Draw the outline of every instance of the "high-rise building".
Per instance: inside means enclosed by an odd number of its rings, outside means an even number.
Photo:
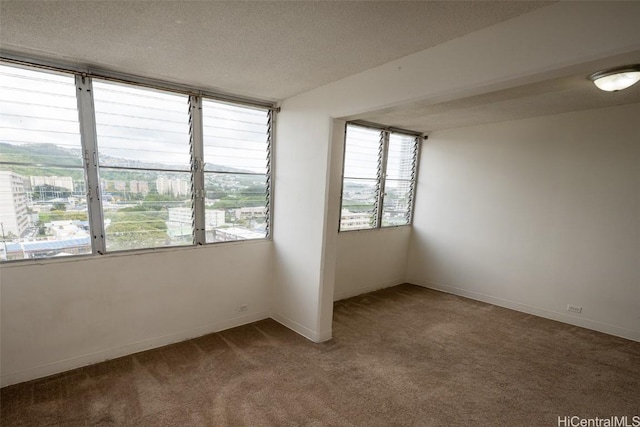
[[[163,177],[159,177],[156,181],[156,186],[158,194],[171,194],[175,197],[184,196],[190,194],[190,184],[188,181],[179,179],[168,179]]]
[[[167,194],[171,193],[171,180],[168,179],[163,177],[158,177],[156,180],[156,185],[157,193],[160,194]]]
[[[351,212],[344,208],[341,212],[341,219],[340,226],[342,231],[346,230],[350,230],[367,228],[371,227],[373,219],[371,212]]]
[[[190,192],[189,184],[190,183],[185,180],[181,180],[177,179],[172,181],[172,193],[174,197],[185,196],[189,194]]]
[[[132,180],[134,181],[130,181],[130,192],[133,194],[141,194],[145,195],[149,193],[149,186],[147,181],[138,181]]]
[[[177,208],[168,208],[168,222],[187,224],[191,225],[193,220],[192,217],[192,208],[181,207]],[[207,209],[205,212],[205,223],[207,228],[225,225],[225,210],[219,210]]]
[[[22,176],[10,171],[0,171],[0,222],[2,225],[0,232],[4,232],[4,239],[10,233],[18,238],[27,228],[29,224],[29,219],[27,211],[27,201],[25,187],[25,178]]]

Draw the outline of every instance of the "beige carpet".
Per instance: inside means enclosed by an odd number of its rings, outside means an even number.
[[[614,337],[410,285],[402,285],[335,303],[333,341],[315,345],[271,320],[264,321],[42,379],[1,389],[1,426],[82,426],[86,425],[191,426],[558,426],[558,416],[604,417],[640,415],[640,343]]]

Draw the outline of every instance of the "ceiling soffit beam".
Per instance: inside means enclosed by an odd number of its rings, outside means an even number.
[[[327,111],[334,117],[344,118],[412,102],[429,100],[435,102],[457,99],[486,92],[504,89],[557,77],[572,67],[640,50],[640,29],[636,19],[640,14],[640,2],[615,3],[599,2],[560,2],[442,44],[285,100],[282,106],[313,105],[318,109]]]

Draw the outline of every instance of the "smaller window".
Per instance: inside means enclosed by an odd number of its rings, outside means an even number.
[[[203,133],[205,200],[205,234],[207,243],[242,240],[261,239],[268,236],[269,212],[269,195],[270,123],[269,112],[264,110],[212,101],[203,100]]]
[[[388,142],[385,179],[384,184],[384,196],[381,222],[383,226],[409,225],[411,219],[410,215],[412,206],[417,144],[417,138],[414,136],[392,132],[389,136]]]
[[[340,231],[358,230],[410,224],[414,190],[418,143],[418,136],[369,128],[348,123],[346,130],[344,155]]]

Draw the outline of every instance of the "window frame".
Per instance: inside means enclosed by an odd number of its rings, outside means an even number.
[[[238,243],[259,242],[272,240],[273,219],[273,206],[274,134],[276,115],[280,110],[275,103],[255,99],[245,98],[167,82],[92,68],[84,68],[76,65],[48,60],[29,58],[18,55],[1,53],[0,64],[7,66],[37,71],[65,74],[75,78],[78,121],[81,142],[85,180],[91,248],[91,253],[65,256],[58,258],[52,257],[6,260],[0,260],[3,265],[19,262],[39,262],[55,260],[60,261],[82,257],[123,254],[131,252],[141,252],[190,249],[198,246],[213,245],[224,243]],[[192,229],[193,243],[186,245],[150,247],[107,251],[105,241],[104,213],[100,183],[100,168],[98,156],[98,143],[92,83],[94,78],[104,81],[179,94],[187,96],[190,126],[190,172],[192,183],[190,193],[192,204],[193,225]],[[265,193],[266,224],[265,237],[242,240],[233,240],[225,242],[207,242],[205,234],[205,206],[204,163],[202,103],[204,99],[266,111],[267,115],[265,141],[267,148]]]
[[[419,165],[421,146],[421,142],[428,137],[422,133],[410,130],[386,126],[363,121],[346,121],[344,132],[341,181],[340,204],[340,212],[338,224],[338,233],[376,230],[412,226],[415,203],[415,192],[417,184]],[[351,179],[345,176],[346,157],[347,147],[347,134],[350,126],[360,128],[379,131],[380,137],[380,145],[378,161],[378,172],[376,180],[376,198],[374,204],[375,208],[374,217],[374,227],[362,228],[342,229],[342,213],[344,205],[344,199],[345,179]],[[382,221],[384,210],[385,193],[387,177],[387,168],[389,153],[389,140],[392,133],[405,135],[414,137],[415,145],[412,167],[407,218],[407,224],[389,225],[383,225]]]

